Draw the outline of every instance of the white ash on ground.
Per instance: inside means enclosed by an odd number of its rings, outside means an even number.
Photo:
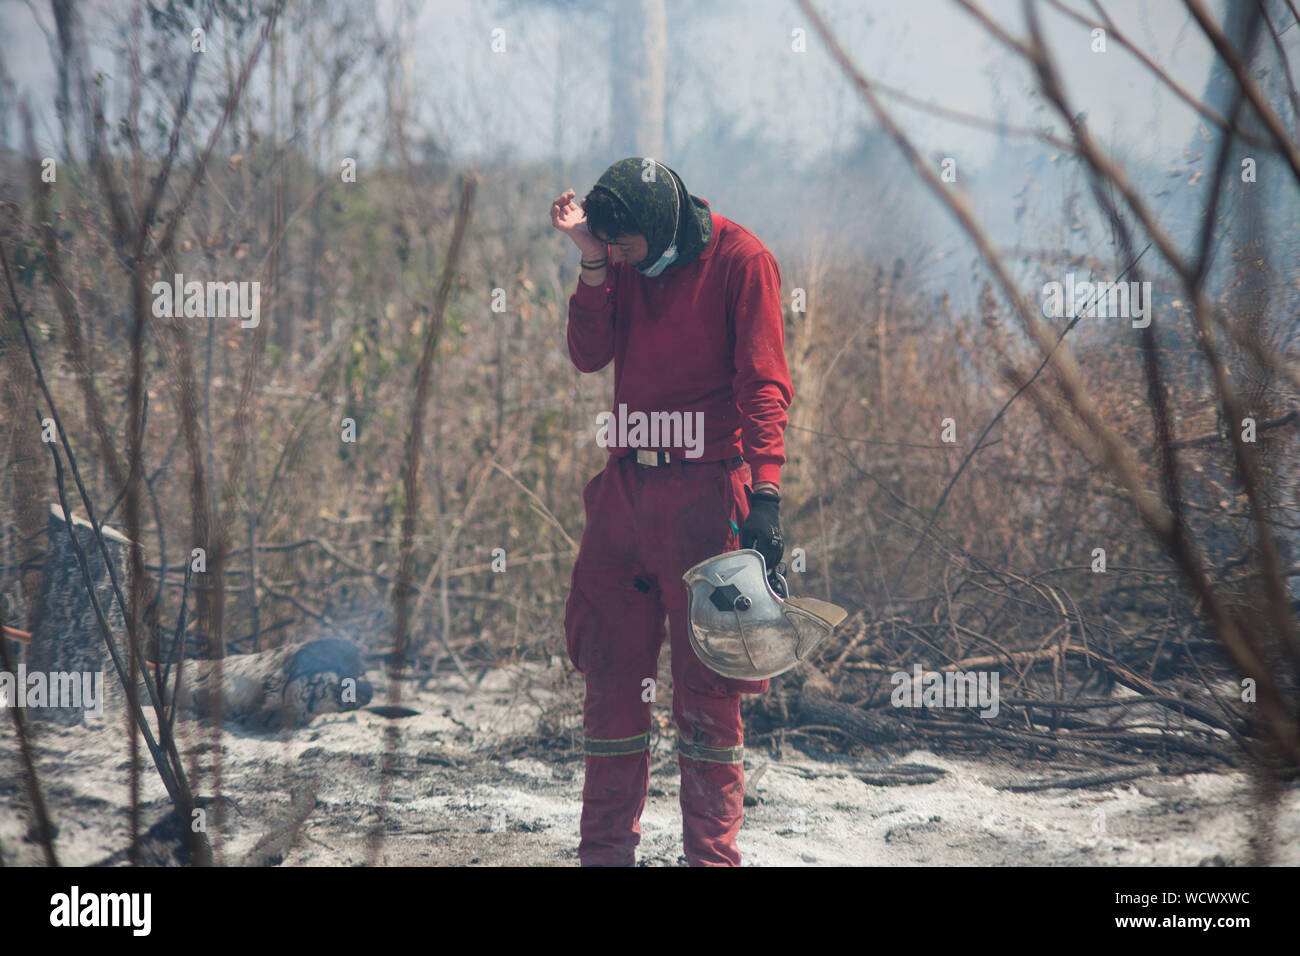
[[[197,764],[209,831],[221,862],[314,866],[361,865],[368,861],[368,835],[377,822],[388,727],[398,729],[386,822],[377,862],[386,865],[576,865],[583,766],[577,701],[561,692],[564,679],[559,666],[516,665],[489,671],[472,693],[456,674],[404,682],[400,704],[416,714],[390,719],[369,710],[323,715],[293,733],[258,733],[231,726],[221,730],[221,802],[212,799],[217,733],[208,723],[177,723],[187,774]],[[1249,862],[1255,807],[1246,773],[1163,775],[1079,789],[1018,793],[1002,788],[1012,782],[1053,773],[1052,765],[944,756],[916,749],[885,765],[815,761],[788,746],[782,759],[760,746],[749,748],[746,763],[751,801],[739,842],[746,866],[940,865],[1242,865]],[[40,727],[36,729],[37,768],[57,833],[56,850],[61,864],[123,865],[129,840],[129,763],[120,726]],[[677,763],[668,734],[656,741],[639,858],[642,865],[682,865]],[[17,744],[11,730],[0,753],[0,848],[6,864],[41,865],[43,851],[33,839]],[[176,824],[159,777],[147,763],[141,773],[142,830],[147,830],[145,863],[175,863]],[[1273,837],[1273,861],[1281,865],[1300,865],[1300,787],[1284,791]],[[879,785],[863,781],[874,770],[918,767],[920,784]],[[309,800],[312,787],[316,798],[295,838],[287,824],[295,798]],[[556,712],[569,735],[532,736],[544,714],[554,725]],[[386,705],[387,681],[372,671],[376,706]]]

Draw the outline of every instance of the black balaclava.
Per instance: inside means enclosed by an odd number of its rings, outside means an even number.
[[[648,255],[643,264],[648,269],[655,265],[675,241],[677,254],[668,266],[684,265],[694,259],[707,247],[712,231],[712,215],[704,201],[689,194],[680,176],[666,165],[648,158],[628,157],[615,163],[604,172],[593,188],[611,195],[627,209],[648,243]],[[654,181],[648,181],[651,169],[654,173]]]

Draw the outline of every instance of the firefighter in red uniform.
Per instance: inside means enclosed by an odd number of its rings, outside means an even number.
[[[702,560],[739,547],[755,547],[773,569],[784,553],[778,514],[780,468],[784,461],[783,433],[793,390],[785,358],[779,270],[773,256],[754,235],[689,194],[677,173],[652,159],[632,157],[612,165],[579,207],[571,189],[553,203],[552,220],[582,251],[580,281],[570,301],[567,337],[571,360],[581,372],[596,372],[614,360],[614,424],[597,432],[610,453],[605,467],[583,489],[586,522],[566,608],[566,643],[571,662],[585,675],[584,728],[585,777],[579,854],[582,865],[633,865],[648,788],[651,701],[666,614],[671,638],[674,716],[678,731],[684,852],[689,865],[737,866],[741,860],[735,841],[743,819],[741,694],[766,692],[769,682],[726,679],[705,667],[690,646],[683,572]]]

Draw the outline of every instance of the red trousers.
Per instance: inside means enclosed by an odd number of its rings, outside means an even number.
[[[579,855],[582,865],[632,865],[641,834],[639,820],[647,799],[651,708],[666,614],[671,638],[674,718],[678,729],[684,852],[689,865],[739,866],[736,838],[744,816],[740,694],[766,692],[770,681],[740,681],[722,677],[704,666],[691,648],[687,629],[684,572],[699,561],[739,547],[738,529],[747,515],[750,468],[745,462],[674,462],[664,466],[644,466],[629,458],[613,458],[583,489],[586,523],[573,574],[565,621],[569,659],[585,677],[584,726],[586,763]]]

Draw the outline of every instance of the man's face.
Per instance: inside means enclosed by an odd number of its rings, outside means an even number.
[[[648,255],[648,243],[644,236],[639,234],[626,234],[616,239],[610,240],[605,240],[610,249],[610,263],[630,263],[634,265],[640,264]]]

